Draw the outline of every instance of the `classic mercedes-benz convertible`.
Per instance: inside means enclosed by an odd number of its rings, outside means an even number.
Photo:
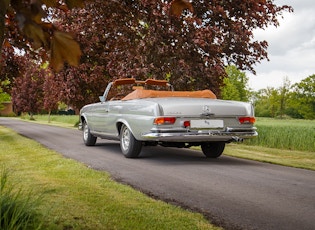
[[[243,141],[241,140],[255,137],[258,135],[254,126],[255,119],[253,106],[249,103],[217,99],[215,94],[209,90],[195,91],[174,91],[172,86],[167,81],[161,80],[148,79],[145,81],[139,81],[133,78],[119,79],[108,84],[102,97],[100,95],[100,102],[84,106],[80,111],[80,120],[79,129],[83,131],[83,140],[86,146],[91,146],[95,145],[97,138],[116,140],[120,141],[121,150],[125,157],[130,158],[134,158],[138,157],[144,145],[186,148],[193,146],[201,146],[202,151],[206,157],[217,158],[223,153],[226,143]]]

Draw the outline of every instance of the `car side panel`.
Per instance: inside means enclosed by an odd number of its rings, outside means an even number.
[[[105,125],[104,121],[106,121],[108,115],[107,108],[108,108],[108,104],[106,103],[97,103],[95,104],[94,104],[84,113],[86,117],[89,127],[92,133],[95,132],[100,132],[105,129]]]
[[[117,124],[122,123],[126,125],[131,131],[137,140],[141,139],[141,134],[145,131],[150,131],[153,125],[154,117],[160,114],[159,107],[157,103],[149,102],[141,100],[132,100],[130,101],[125,101],[113,102],[110,107],[109,116],[110,122],[116,126],[112,128],[111,132],[120,132],[117,128]]]

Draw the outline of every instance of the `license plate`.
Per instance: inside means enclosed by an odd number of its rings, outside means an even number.
[[[190,122],[191,128],[222,128],[224,127],[224,123],[223,120],[213,120],[205,119],[203,120],[191,120]]]

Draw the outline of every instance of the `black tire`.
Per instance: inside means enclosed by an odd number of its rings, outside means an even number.
[[[88,146],[94,146],[96,142],[97,138],[98,137],[93,136],[90,132],[90,130],[88,126],[86,121],[84,121],[83,124],[83,140],[85,145]]]
[[[127,126],[123,124],[121,128],[120,135],[120,144],[121,150],[123,154],[126,158],[137,158],[139,155],[141,151],[142,147],[142,142],[135,139],[132,133],[128,128]]]
[[[202,151],[207,158],[216,158],[220,157],[223,152],[225,147],[225,143],[223,142],[205,142],[207,143],[202,143],[201,146]]]

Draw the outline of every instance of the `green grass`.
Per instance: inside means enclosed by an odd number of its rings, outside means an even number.
[[[272,148],[268,148],[259,146],[252,146],[241,144],[228,144],[225,149],[224,154],[230,156],[258,161],[263,162],[287,166],[312,170],[315,170],[315,152],[288,150]]]
[[[255,125],[258,129],[259,136],[256,138],[251,140],[247,140],[244,144],[253,145],[274,148],[292,150],[297,150],[304,151],[315,152],[315,121],[309,120],[285,119],[286,120],[274,119],[262,118],[258,118]]]
[[[193,229],[219,229],[210,224],[201,214],[191,212],[164,202],[155,200],[128,186],[120,184],[112,180],[108,173],[93,170],[86,166],[73,160],[64,158],[59,154],[46,148],[34,141],[21,136],[9,129],[0,126],[0,161],[4,163],[6,168],[9,168],[12,173],[12,183],[17,184],[27,191],[31,190],[35,194],[41,194],[42,201],[37,208],[37,212],[43,214],[42,218],[43,224],[42,229],[52,229],[56,230],[73,229]]]
[[[50,122],[48,116],[49,115],[35,115],[33,116],[35,120],[30,120],[30,116],[26,114],[20,117],[20,118],[26,121],[39,123],[44,124],[54,125],[63,127],[72,128],[76,128],[79,122],[79,115],[51,115],[50,118]]]
[[[25,191],[21,188],[19,188],[19,185],[9,184],[9,171],[3,165],[0,171],[0,229],[10,230],[14,230],[18,229],[22,230],[33,229],[40,229],[42,222],[40,221],[41,213],[36,212],[36,208],[40,205],[40,196],[34,194],[30,191]]]

